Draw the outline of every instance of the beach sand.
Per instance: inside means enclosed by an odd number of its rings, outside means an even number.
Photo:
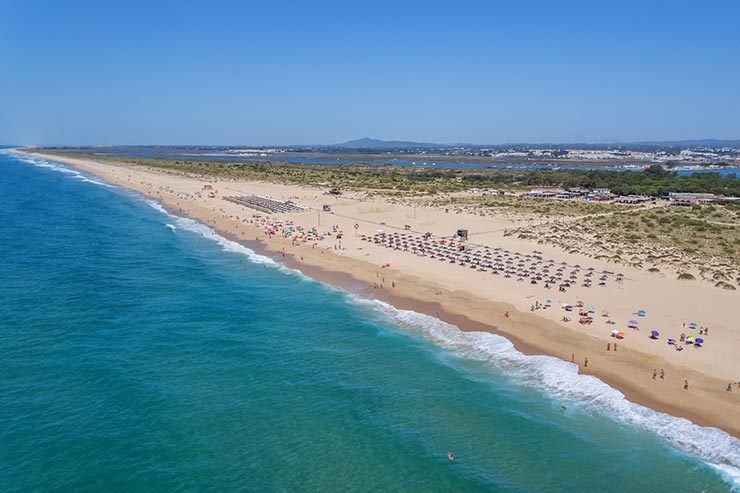
[[[581,372],[592,374],[622,392],[629,400],[666,413],[687,418],[699,425],[718,427],[740,438],[740,388],[733,384],[732,392],[726,392],[727,383],[740,381],[740,329],[736,325],[740,293],[714,289],[700,282],[685,282],[597,260],[504,235],[504,231],[517,226],[511,220],[445,212],[443,208],[401,206],[354,191],[339,197],[324,195],[325,190],[268,183],[214,180],[119,163],[37,154],[45,158],[62,162],[153,198],[173,213],[199,220],[223,234],[275,258],[313,278],[356,292],[364,297],[384,300],[396,307],[439,317],[465,331],[489,331],[506,337],[525,354],[548,354],[570,362],[573,354]],[[500,276],[363,241],[360,235],[374,235],[379,231],[417,236],[428,231],[436,237],[449,237],[460,227],[470,231],[470,243],[520,254],[516,261],[539,250],[543,258],[574,266],[622,273],[625,281],[617,283],[612,275],[606,287],[574,285],[565,292]],[[270,222],[289,221],[306,229],[315,227],[322,233],[332,232],[333,226],[344,234],[340,242],[334,234],[318,241],[304,242],[265,233],[265,214],[222,199],[228,195],[247,195],[252,193],[278,200],[290,200],[307,209],[303,212],[269,215]],[[703,348],[686,347],[681,353],[665,342],[669,336],[678,340],[681,332],[698,337],[698,331],[682,327],[692,321],[710,328]],[[593,324],[579,325],[577,310],[568,314],[571,322],[562,322],[564,302],[574,304],[579,300],[595,308]],[[609,333],[615,328],[625,332],[625,339],[617,342]],[[640,331],[627,330],[627,320],[639,319]],[[552,301],[550,308],[531,311],[532,304]],[[665,379],[652,379],[653,370],[665,370]],[[658,341],[647,337],[653,328],[661,331]],[[607,324],[601,310],[607,310],[615,325]],[[209,185],[218,192],[211,198],[203,185]],[[646,309],[646,317],[636,316],[637,309]],[[616,341],[618,352],[605,349]],[[322,212],[322,205],[331,205],[332,212]],[[684,379],[689,381],[689,390],[684,390]]]

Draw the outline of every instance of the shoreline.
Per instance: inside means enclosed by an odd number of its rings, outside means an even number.
[[[579,363],[579,372],[595,376],[606,384],[622,393],[628,401],[674,416],[683,417],[698,425],[720,428],[736,438],[740,436],[740,422],[736,419],[738,407],[736,393],[731,396],[717,395],[702,389],[704,383],[709,387],[722,382],[718,379],[705,375],[624,346],[620,349],[619,360],[605,364],[612,354],[603,355],[604,341],[569,330],[565,331],[552,320],[522,311],[512,304],[499,300],[477,299],[464,291],[452,291],[412,275],[389,269],[383,273],[398,282],[400,289],[374,289],[372,278],[379,275],[377,266],[365,261],[334,254],[321,248],[307,252],[289,248],[291,243],[280,238],[267,238],[258,227],[252,227],[248,233],[237,232],[242,225],[231,231],[229,221],[219,221],[216,215],[201,206],[193,212],[184,210],[174,203],[123,180],[96,170],[94,166],[111,166],[95,161],[83,161],[46,154],[24,153],[64,163],[114,184],[137,192],[160,203],[167,211],[196,220],[210,227],[226,238],[244,244],[256,252],[267,256],[316,280],[368,298],[384,301],[396,308],[438,317],[443,321],[454,325],[464,332],[489,332],[506,338],[524,355],[546,354],[568,362],[571,351],[578,355],[576,361],[580,363],[583,354],[588,354],[591,364],[587,370]],[[669,373],[689,375],[692,382],[692,392],[657,393],[635,381],[635,366],[643,373],[646,359],[650,363],[647,367],[667,368]],[[435,299],[434,292],[444,290],[444,297]],[[510,311],[511,318],[501,316],[502,311]],[[553,332],[559,335],[554,341]]]

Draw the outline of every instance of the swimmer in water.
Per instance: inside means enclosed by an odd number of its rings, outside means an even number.
[[[447,452],[447,457],[448,461],[454,461],[454,454],[450,451]]]

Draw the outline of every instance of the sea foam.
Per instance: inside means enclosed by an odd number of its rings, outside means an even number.
[[[517,350],[509,340],[500,335],[483,332],[464,332],[457,327],[431,316],[408,310],[400,310],[381,300],[371,300],[347,293],[348,298],[355,303],[372,309],[400,328],[420,333],[441,347],[451,350],[459,356],[484,362],[495,370],[512,378],[519,384],[544,391],[551,398],[568,402],[606,417],[650,432],[682,451],[698,458],[714,468],[735,490],[740,491],[740,440],[717,428],[699,426],[684,418],[668,415],[628,401],[622,393],[592,375],[579,374],[577,365],[547,355],[526,355]],[[147,199],[149,206],[175,219],[176,226],[217,242],[226,251],[243,254],[254,262],[277,267],[286,272],[306,276],[295,270],[286,268],[271,258],[258,254],[247,247],[220,235],[213,229],[195,220],[170,214],[157,201]]]
[[[11,154],[19,160],[28,164],[41,168],[45,168],[57,172],[68,174],[74,179],[80,181],[108,188],[117,188],[115,186],[96,179],[88,175],[66,166],[60,163],[18,152],[13,149],[4,149],[0,152],[7,154]]]
[[[387,303],[377,300],[371,300],[348,294],[350,300],[379,313],[401,329],[415,331],[442,347],[452,351],[462,357],[481,361],[498,371],[514,379],[519,384],[544,391],[549,396],[560,401],[566,401],[609,418],[652,433],[678,449],[702,460],[713,468],[730,484],[733,491],[740,491],[740,440],[717,428],[699,426],[686,419],[665,414],[628,401],[622,393],[593,376],[579,374],[577,366],[554,357],[539,355],[528,356],[518,351],[508,339],[495,334],[480,332],[463,332],[457,327],[430,316],[413,311],[397,309]],[[298,271],[287,268],[269,257],[258,254],[246,246],[221,236],[213,229],[195,220],[171,214],[156,201],[147,199],[147,204],[173,220],[177,228],[191,232],[215,242],[226,251],[245,255],[250,261],[275,267],[286,273],[306,277]],[[108,187],[113,186],[92,179],[76,171],[53,162],[16,153],[21,160],[39,167],[48,168],[54,171],[71,174],[73,178]]]
[[[169,212],[157,201],[150,199],[144,200],[149,206],[172,219],[176,225],[169,224],[165,224],[166,227],[185,230],[207,239],[214,241],[221,246],[224,251],[245,255],[251,261],[260,264],[271,266],[292,274],[301,274],[297,271],[286,267],[267,256],[256,253],[255,251],[237,242],[226,238],[221,235],[212,228],[198,221],[188,218],[175,215]]]
[[[576,365],[551,356],[539,355],[527,356],[517,350],[509,340],[496,334],[481,332],[463,332],[456,326],[449,324],[434,317],[412,311],[397,309],[387,303],[377,300],[370,300],[350,295],[353,301],[380,313],[401,328],[418,332],[438,345],[454,352],[462,357],[484,362],[498,372],[509,376],[522,385],[542,390],[549,396],[560,401],[567,401],[583,409],[590,410],[611,419],[651,432],[678,449],[702,460],[714,468],[732,485],[734,490],[740,490],[740,440],[717,428],[699,426],[684,418],[668,415],[628,401],[622,393],[593,376],[580,374]]]

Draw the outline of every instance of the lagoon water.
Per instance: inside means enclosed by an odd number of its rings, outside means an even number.
[[[556,169],[584,171],[595,170],[621,172],[629,171],[638,172],[643,170],[643,163],[607,164],[598,165],[588,164],[539,164],[459,161],[452,157],[440,160],[440,156],[430,157],[428,161],[413,160],[403,157],[380,157],[369,155],[359,160],[327,155],[318,157],[310,153],[277,153],[264,156],[246,155],[227,151],[221,148],[185,147],[170,146],[166,147],[141,146],[102,148],[91,155],[96,156],[107,156],[137,158],[162,158],[184,160],[200,160],[249,163],[266,161],[310,165],[320,164],[337,165],[346,165],[363,163],[374,166],[411,167],[449,169],[488,169],[535,170],[552,170]],[[682,177],[694,174],[715,173],[725,177],[740,176],[740,168],[736,166],[726,166],[722,167],[698,167],[680,168],[674,171]]]
[[[394,309],[312,281],[219,236],[195,221],[171,216],[135,194],[50,162],[17,157],[5,150],[0,153],[0,413],[0,491],[485,491],[520,492],[729,491],[739,483],[740,441],[718,430],[704,428],[630,404],[596,378],[577,375],[573,366],[549,357],[524,357],[498,336],[465,333],[428,317]],[[444,456],[449,449],[457,456],[453,463]]]

